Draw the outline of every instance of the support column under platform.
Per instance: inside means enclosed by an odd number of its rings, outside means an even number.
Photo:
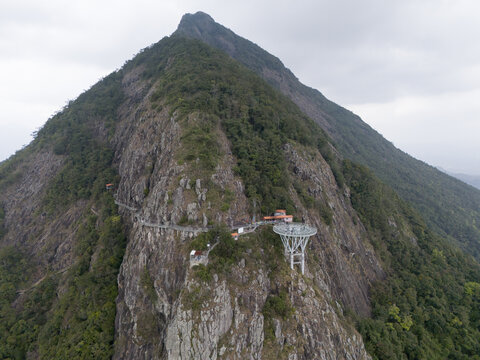
[[[285,255],[289,256],[291,270],[293,270],[295,264],[299,264],[301,269],[302,274],[304,274],[305,268],[305,251],[309,238],[317,233],[317,228],[309,226],[302,223],[286,223],[282,224],[278,224],[273,227],[274,232],[280,235],[285,249]]]

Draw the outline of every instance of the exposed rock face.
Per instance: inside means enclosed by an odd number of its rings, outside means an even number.
[[[317,154],[314,161],[306,160],[309,156],[298,151],[290,145],[286,145],[284,151],[289,162],[292,175],[308,185],[308,193],[315,199],[326,201],[326,205],[331,209],[332,216],[331,225],[326,225],[315,212],[309,212],[298,200],[297,207],[302,208],[305,220],[317,226],[317,235],[310,240],[310,256],[318,257],[320,261],[308,261],[307,267],[319,286],[332,294],[337,301],[341,301],[344,305],[363,315],[370,314],[368,295],[369,283],[383,277],[383,272],[368,241],[364,242],[367,236],[364,228],[351,206],[348,196],[348,188],[343,193],[338,187],[334,177],[327,163]]]
[[[183,310],[182,305],[178,306],[172,322],[167,329],[167,334],[165,343],[168,359],[185,359],[189,358],[208,359],[217,359],[217,345],[220,339],[231,327],[233,317],[232,300],[226,282],[223,281],[213,289],[210,298],[211,305],[205,310],[200,312],[199,316],[191,310]],[[193,282],[190,286],[196,286]],[[185,289],[189,290],[188,284]],[[204,303],[201,307],[206,307]]]
[[[133,107],[125,106],[124,120],[118,128],[115,138],[121,180],[116,196],[118,201],[139,210],[134,214],[129,210],[123,210],[126,219],[134,220],[133,214],[152,223],[176,224],[185,216],[186,221],[197,226],[206,226],[211,205],[208,200],[208,190],[201,179],[192,179],[188,167],[177,165],[175,155],[180,146],[180,128],[175,116],[169,116],[166,109],[159,113],[150,110],[148,97]],[[117,335],[116,358],[160,357],[164,352],[163,343],[169,320],[178,316],[188,318],[177,309],[178,294],[184,289],[185,276],[188,265],[188,253],[184,246],[193,233],[170,230],[160,230],[134,222],[129,235],[129,241],[119,277],[118,313],[116,323]],[[225,155],[210,180],[221,189],[233,189],[236,200],[226,213],[215,213],[215,222],[237,222],[246,217],[246,201],[241,183],[232,173],[233,158],[230,153],[226,139],[221,140]],[[144,91],[140,77],[135,82],[135,74],[127,74],[125,84],[126,92],[135,104],[136,92],[131,88]],[[149,298],[139,282],[145,270],[153,277],[156,299]],[[140,334],[143,326],[142,313],[154,318],[166,319],[154,324],[155,331],[150,332],[148,336]],[[198,340],[197,349],[186,349],[187,341],[181,349],[166,349],[170,351],[176,351],[188,357],[197,351],[207,352],[208,344]],[[139,113],[143,114],[138,125],[136,118]],[[167,346],[172,346],[171,336]],[[230,327],[221,323],[220,328]]]
[[[350,333],[343,328],[335,311],[324,297],[318,294],[299,277],[294,278],[295,285],[290,288],[291,300],[296,310],[294,316],[289,320],[274,319],[275,327],[275,344],[264,351],[263,346],[265,340],[264,327],[264,317],[261,311],[273,284],[261,270],[252,275],[240,263],[234,271],[239,281],[243,281],[242,288],[230,285],[216,279],[211,288],[199,290],[199,284],[190,281],[184,291],[190,291],[195,288],[195,295],[204,300],[196,311],[186,310],[183,305],[178,306],[171,323],[168,327],[165,345],[168,359],[262,359],[270,359],[277,352],[287,355],[289,359],[368,359],[360,338],[354,331]]]
[[[0,203],[5,212],[5,220],[4,224],[8,231],[2,241],[6,245],[12,245],[24,248],[27,253],[36,255],[34,259],[43,267],[49,266],[52,271],[62,270],[70,266],[73,260],[72,243],[76,229],[75,223],[80,217],[85,208],[86,203],[82,201],[78,202],[62,215],[52,220],[46,213],[37,213],[41,206],[41,201],[51,180],[61,168],[63,163],[63,157],[48,151],[43,150],[22,161],[14,173],[19,175],[17,181],[0,194]],[[36,277],[40,278],[46,273],[41,270]]]
[[[173,117],[169,117],[166,111],[158,113],[149,111],[148,99],[138,102],[138,92],[145,92],[145,86],[135,72],[125,76],[125,91],[129,98],[122,112],[123,120],[117,128],[115,140],[121,180],[116,195],[117,200],[139,210],[136,214],[127,209],[123,210],[124,215],[133,225],[128,236],[129,240],[119,276],[119,292],[116,323],[116,358],[153,358],[162,351],[162,343],[166,319],[169,315],[174,294],[183,286],[186,266],[184,257],[176,250],[185,236],[178,236],[171,230],[163,230],[145,227],[138,222],[133,222],[135,215],[152,223],[175,223],[180,219],[182,206],[184,202],[184,188],[175,182],[183,169],[175,163],[173,156],[178,145],[180,128]],[[144,272],[153,278],[156,298],[150,298],[140,282]]]
[[[262,349],[265,340],[264,329],[264,318],[261,311],[272,284],[263,272],[259,271],[248,284],[247,291],[227,285],[223,282],[216,281],[212,287],[206,290],[213,295],[202,304],[202,309],[195,312],[179,306],[172,322],[167,331],[166,346],[168,359],[182,359],[186,358],[203,359],[251,359],[272,358],[276,351],[287,355],[289,359],[368,359],[358,334],[350,333],[343,328],[335,311],[324,297],[319,295],[300,278],[295,279],[296,285],[290,289],[290,295],[296,310],[293,318],[285,321],[274,319],[275,327],[275,344],[267,350]],[[250,277],[240,266],[234,271],[245,279]],[[189,283],[190,288],[196,283]]]
[[[336,359],[340,358],[349,359],[365,359],[369,358],[363,346],[361,338],[356,332],[345,329],[335,311],[326,299],[322,296],[315,293],[312,288],[299,278],[296,286],[291,289],[292,302],[297,310],[295,316],[295,320],[297,324],[297,341],[304,341],[303,349],[297,346],[293,346],[297,350],[293,358],[302,359]],[[285,337],[284,344],[289,344],[289,339],[295,335],[287,332],[283,335],[280,328],[278,330],[279,336],[275,335],[279,340]]]

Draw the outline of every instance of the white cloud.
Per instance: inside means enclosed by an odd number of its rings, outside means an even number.
[[[5,159],[23,145],[28,144],[31,140],[30,134],[42,126],[47,119],[66,104],[70,100],[75,98],[82,92],[87,89],[107,73],[109,69],[87,64],[54,63],[47,61],[21,59],[19,60],[7,59],[9,60],[0,60],[0,76],[3,80],[0,84],[0,159]]]
[[[363,118],[368,120],[369,124],[387,138],[393,141],[396,146],[405,150],[412,155],[434,165],[440,165],[445,168],[460,172],[480,174],[480,143],[478,139],[480,131],[480,88],[462,92],[445,93],[431,96],[401,97],[389,102],[381,103],[354,104],[347,106]]]

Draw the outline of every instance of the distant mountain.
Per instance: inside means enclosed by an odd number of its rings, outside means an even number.
[[[439,167],[438,166],[439,170],[440,170],[474,187],[480,190],[480,175],[475,175],[460,173],[451,172]]]
[[[457,173],[451,173],[450,175],[459,179],[465,182],[466,183],[471,185],[477,188],[478,189],[480,189],[480,175],[472,175]]]
[[[301,84],[291,71],[285,68],[280,60],[251,42],[241,37],[219,24],[206,14],[200,12],[195,14],[188,14],[183,17],[176,33],[198,39],[225,52],[254,71],[296,103],[301,109],[321,126],[332,138],[336,147],[344,157],[368,166],[381,179],[388,184],[403,198],[419,211],[431,227],[480,260],[480,191],[472,188],[429,165],[410,156],[394,146],[352,112],[328,100],[318,91]]]

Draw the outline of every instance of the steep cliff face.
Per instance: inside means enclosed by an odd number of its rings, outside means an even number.
[[[306,186],[308,194],[318,201],[323,201],[327,208],[320,211],[310,211],[298,198],[297,205],[307,222],[315,225],[318,230],[317,241],[312,241],[310,257],[312,258],[310,270],[320,288],[326,288],[320,285],[324,282],[335,300],[340,300],[346,307],[366,316],[370,312],[368,296],[369,283],[384,277],[382,269],[368,240],[366,232],[357,215],[351,206],[349,198],[349,188],[340,189],[328,165],[319,153],[312,156],[305,150],[297,150],[291,146],[287,145],[284,150],[289,166],[291,176]],[[329,224],[325,224],[325,212],[331,212],[331,220],[327,220]],[[298,194],[291,194],[298,197]]]
[[[229,277],[229,282],[215,278],[203,291],[210,293],[199,309],[192,310],[188,305],[180,304],[176,310],[173,320],[168,326],[165,346],[168,359],[190,358],[205,359],[267,359],[271,358],[300,359],[333,359],[337,358],[354,359],[364,359],[368,358],[358,334],[345,328],[335,310],[323,296],[302,279],[294,275],[288,278],[290,285],[288,292],[288,300],[295,310],[284,319],[280,316],[271,319],[265,312],[266,300],[273,290],[271,286],[276,286],[261,269],[255,269],[246,259],[242,259],[233,269],[235,277]],[[200,285],[194,281],[187,283],[186,292]]]
[[[45,264],[51,262],[55,263],[55,258],[53,253],[60,244],[64,247],[69,246],[61,239],[62,223],[68,230],[68,224],[72,223],[67,214],[50,227],[40,239],[32,241],[46,224],[45,215],[35,218],[35,213],[40,207],[40,203],[50,179],[55,175],[62,165],[62,158],[50,152],[40,152],[23,161],[11,172],[19,178],[16,182],[4,188],[2,196],[2,206],[5,213],[4,226],[9,230],[3,240],[5,244],[27,246],[32,253],[41,250],[50,252],[51,259],[43,259]],[[49,244],[45,244],[48,238]]]
[[[130,96],[124,109],[123,116],[115,136],[116,152],[121,180],[116,195],[117,201],[131,208],[119,206],[126,219],[133,224],[128,236],[129,241],[119,277],[118,315],[116,325],[118,339],[116,358],[159,357],[162,353],[166,328],[172,317],[179,292],[184,288],[186,272],[189,266],[186,244],[197,233],[195,229],[206,227],[214,221],[220,223],[229,220],[238,222],[246,216],[246,203],[241,182],[232,173],[232,156],[225,152],[214,173],[207,179],[194,177],[197,173],[187,165],[179,165],[176,159],[182,147],[181,141],[182,129],[175,114],[169,114],[168,107],[159,112],[152,109],[148,95],[140,102],[135,102],[136,89],[142,89],[144,83],[134,70],[125,76],[125,91]],[[224,197],[224,191],[232,188],[235,203],[225,212],[218,211],[217,197]],[[151,279],[153,288],[151,294],[142,284],[142,276]],[[161,229],[155,225],[175,225],[182,221],[188,222],[185,227]],[[185,121],[196,121],[202,115],[190,114]],[[205,185],[208,180],[212,184],[210,189]],[[216,197],[210,196],[214,191]],[[129,99],[134,105],[130,106]]]

